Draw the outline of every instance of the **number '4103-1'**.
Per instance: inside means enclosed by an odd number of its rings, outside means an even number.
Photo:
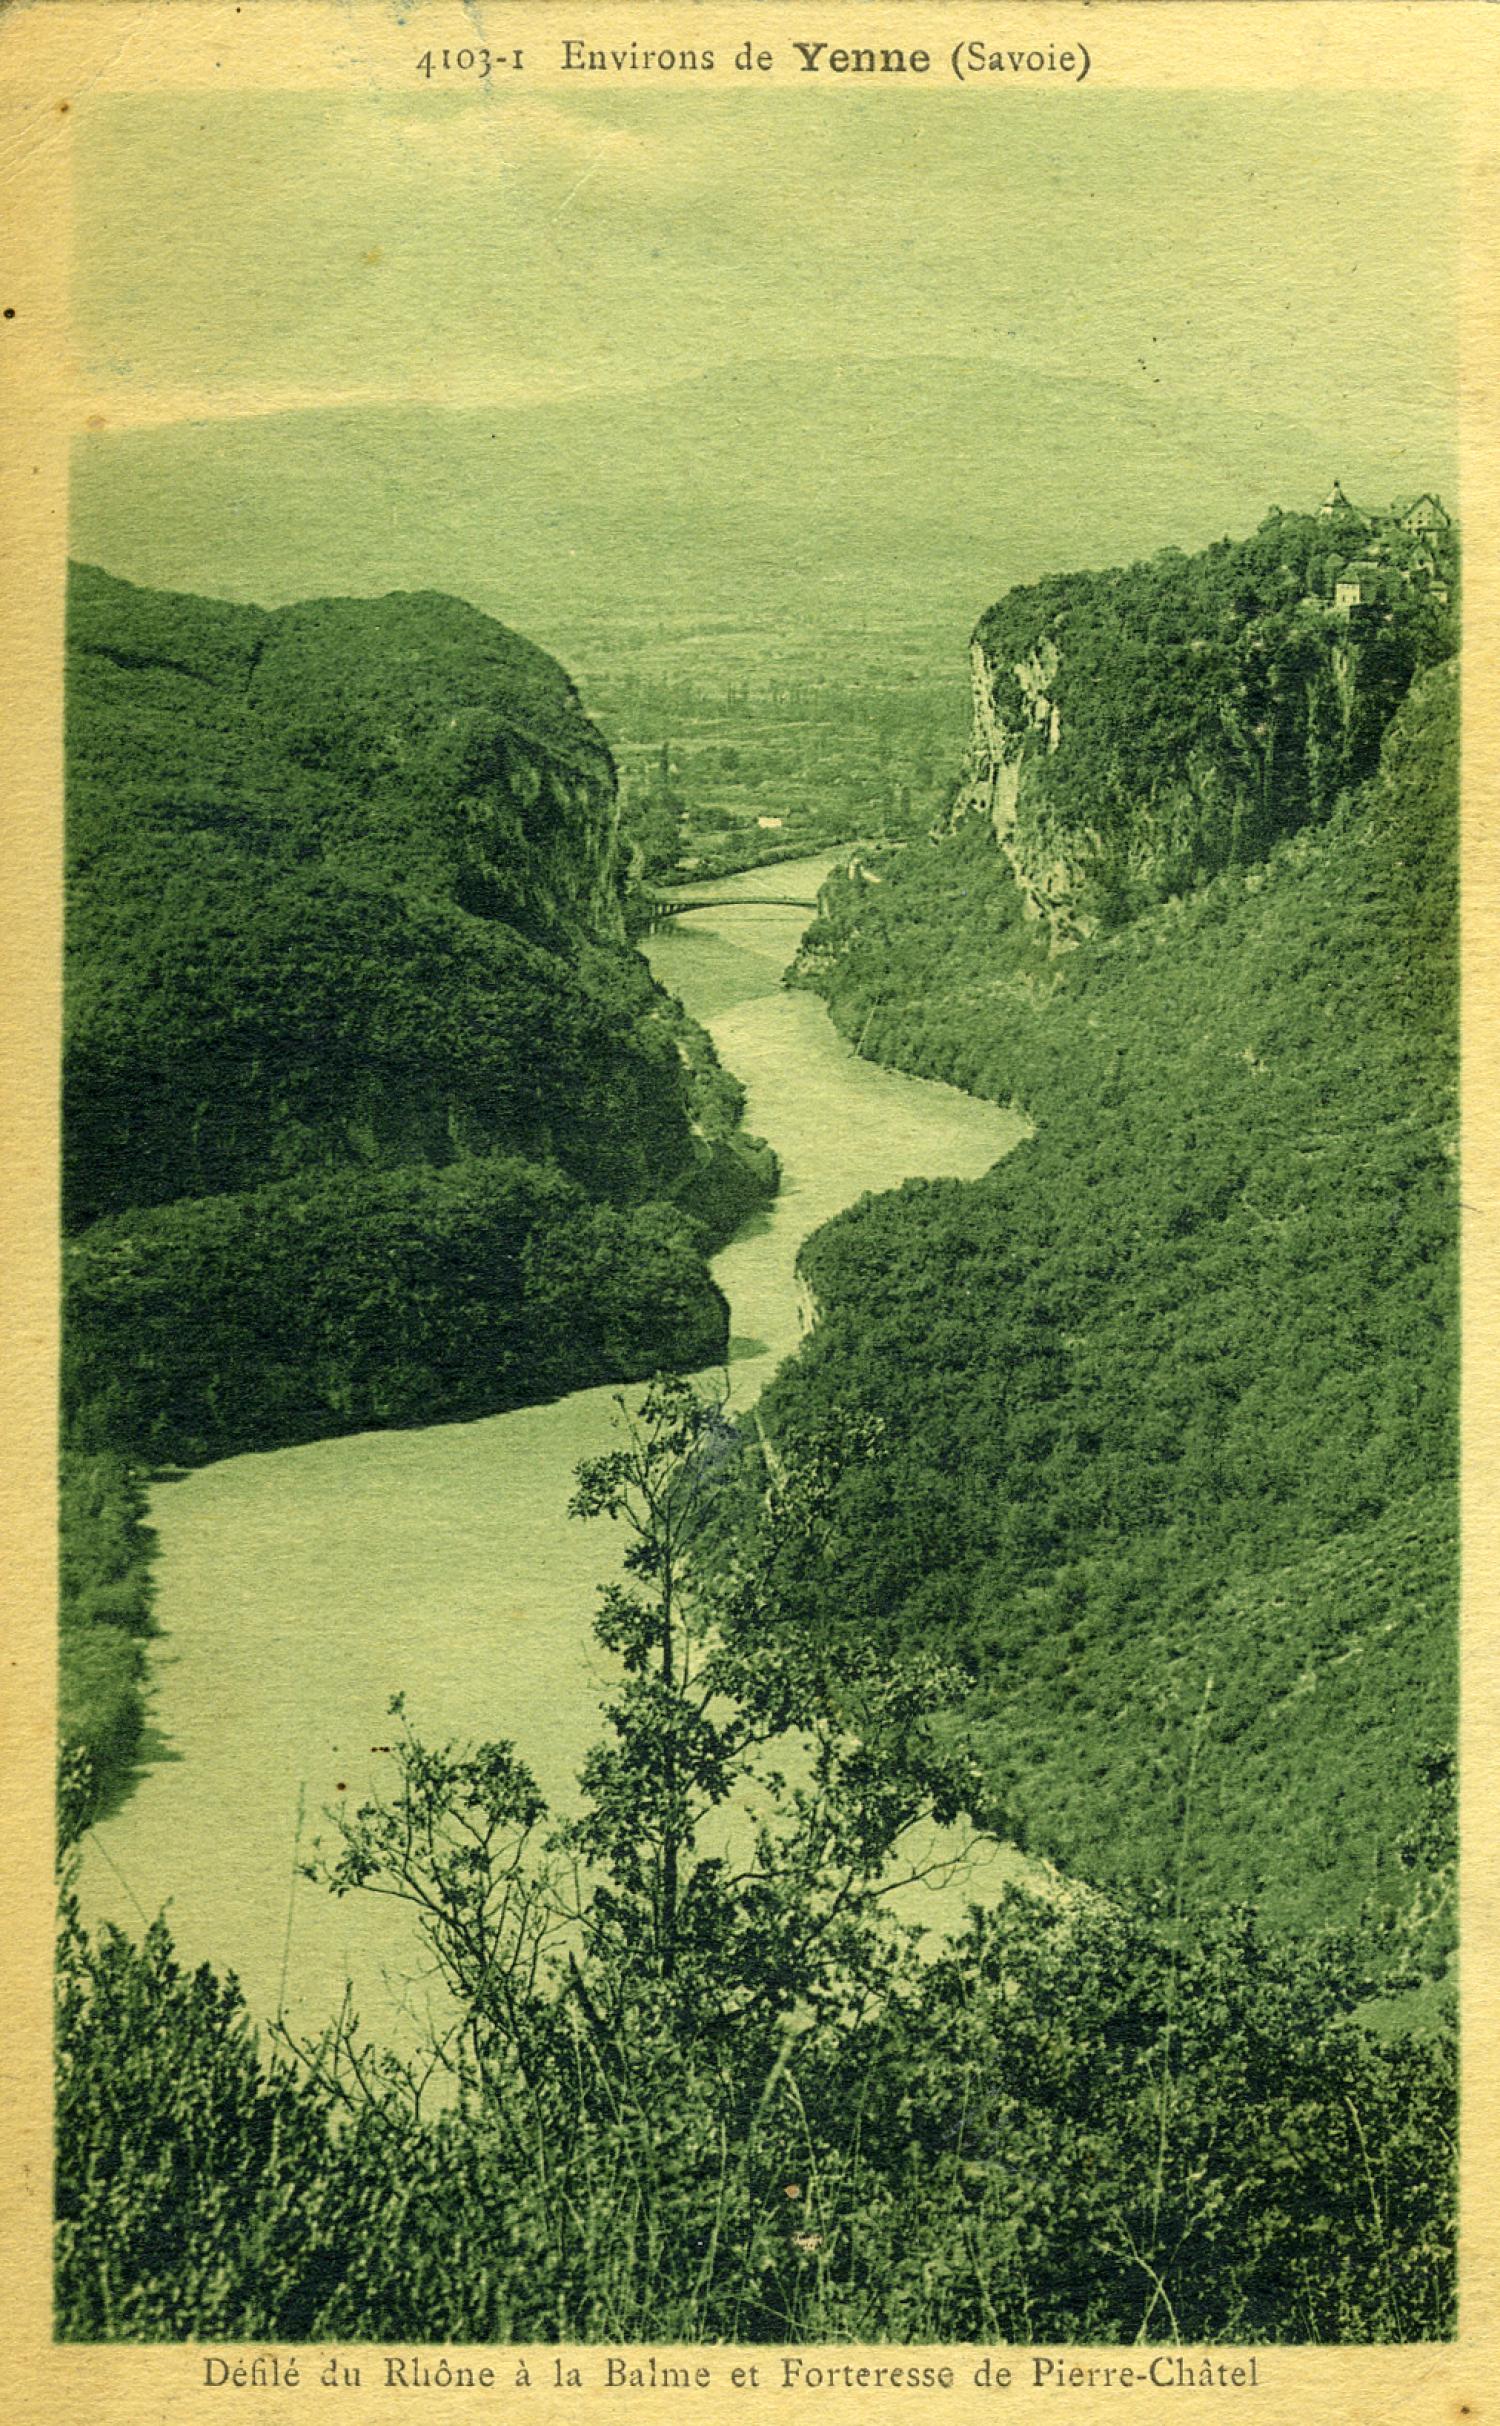
[[[465,46],[457,49],[427,50],[416,63],[416,72],[429,80],[436,74],[451,73],[472,74],[481,79],[489,77],[494,71],[521,70],[523,66],[522,48],[492,52],[489,48]]]

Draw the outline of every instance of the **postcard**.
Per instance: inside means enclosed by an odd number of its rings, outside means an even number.
[[[1478,5],[594,5],[63,0],[0,23],[12,243],[0,301],[7,512],[6,1508],[11,1546],[9,2371],[23,2418],[640,2421],[1483,2417],[1494,2345],[1493,1404],[1496,22]]]

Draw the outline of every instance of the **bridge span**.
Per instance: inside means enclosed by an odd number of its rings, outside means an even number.
[[[751,910],[787,907],[812,911],[818,906],[815,900],[805,898],[737,895],[726,897],[684,897],[674,894],[647,894],[642,896],[653,919],[680,915],[693,911],[714,909]]]

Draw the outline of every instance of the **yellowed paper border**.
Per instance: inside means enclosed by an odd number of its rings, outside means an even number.
[[[1020,2410],[1081,2426],[1122,2412],[1196,2425],[1243,2401],[1263,2421],[1482,2419],[1495,2409],[1500,2355],[1500,2010],[1494,1767],[1500,1736],[1500,1640],[1493,1597],[1500,1529],[1500,1397],[1495,1384],[1500,1282],[1493,1232],[1500,1192],[1496,1083],[1500,998],[1493,970],[1500,877],[1500,481],[1496,436],[1500,325],[1500,12],[1472,0],[1236,0],[969,9],[959,0],[868,8],[844,0],[750,0],[742,7],[516,5],[248,0],[239,8],[187,0],[33,0],[0,18],[0,118],[7,224],[0,335],[0,476],[7,543],[0,649],[7,743],[3,1138],[5,1178],[3,1550],[9,1607],[4,1788],[6,2192],[4,2410],[16,2420],[174,2421],[221,2415],[357,2419],[530,2417],[535,2420],[739,2418],[965,2422]],[[83,94],[410,90],[414,56],[430,43],[527,44],[532,90],[558,84],[561,38],[753,44],[775,56],[763,84],[803,85],[790,37],[847,39],[856,22],[861,41],[924,47],[941,63],[961,36],[1023,37],[1088,53],[1077,106],[1102,90],[1358,90],[1455,97],[1462,113],[1464,201],[1462,513],[1465,530],[1465,1202],[1464,2233],[1462,2328],[1456,2345],[1361,2351],[1259,2350],[1254,2391],[1034,2389],[1019,2353],[1009,2391],[974,2385],[978,2352],[954,2352],[952,2392],[782,2391],[766,2353],[757,2391],[731,2374],[751,2354],[693,2351],[708,2386],[666,2393],[606,2391],[603,2353],[575,2353],[586,2390],[554,2387],[549,2356],[522,2393],[504,2353],[465,2354],[496,2369],[491,2392],[382,2390],[372,2364],[358,2393],[320,2389],[304,2364],[301,2390],[207,2391],[193,2350],[53,2348],[48,2277],[53,1538],[51,1421],[56,1369],[55,1273],[60,659],[68,443],[90,406],[69,346],[71,112]],[[831,78],[817,88],[831,110],[844,95]],[[910,92],[914,112],[940,87]]]

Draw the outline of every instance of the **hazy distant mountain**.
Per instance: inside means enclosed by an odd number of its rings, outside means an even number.
[[[795,619],[833,629],[905,615],[969,622],[980,605],[1014,580],[1240,531],[1270,501],[1309,507],[1337,473],[1352,495],[1375,497],[1452,478],[1449,465],[1398,459],[1246,408],[1203,414],[1142,385],[1041,378],[988,364],[928,360],[749,363],[643,392],[494,411],[399,408],[313,411],[92,435],[79,446],[72,549],[131,578],[273,604],[309,593],[439,586],[522,623],[555,646],[579,617]]]

